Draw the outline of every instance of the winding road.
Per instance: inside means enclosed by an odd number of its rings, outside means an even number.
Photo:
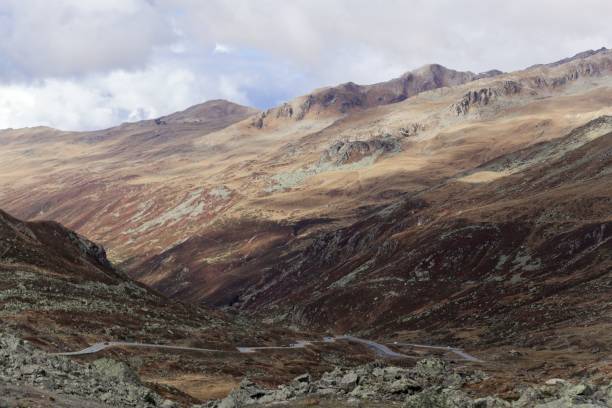
[[[419,348],[424,348],[442,350],[446,351],[451,352],[467,361],[478,362],[484,362],[484,361],[465,352],[462,349],[448,346],[435,346],[418,344],[394,342],[395,345],[399,346],[403,346]]]
[[[116,347],[128,347],[151,348],[157,348],[174,350],[189,351],[214,352],[228,352],[224,350],[221,350],[198,348],[179,346],[164,345],[144,343],[122,342],[99,342],[101,343],[96,343],[82,350],[73,352],[53,353],[55,355],[76,356],[90,354],[94,354],[106,349]]]
[[[398,353],[392,350],[385,345],[369,340],[363,339],[348,335],[342,336],[336,336],[335,339],[340,340],[347,340],[353,342],[360,343],[371,349],[379,356],[385,358],[413,358],[413,356],[409,356],[404,354]]]
[[[341,336],[325,337],[321,340],[316,341],[306,340],[299,340],[287,346],[267,346],[245,347],[236,347],[236,350],[224,350],[188,347],[145,343],[125,342],[102,342],[96,343],[82,350],[71,352],[53,353],[54,355],[75,356],[94,354],[109,348],[122,347],[152,348],[185,351],[207,352],[220,353],[235,353],[235,352],[247,354],[265,350],[284,349],[300,349],[316,343],[331,343],[341,340],[362,344],[376,353],[379,357],[391,359],[416,358],[415,357],[394,351],[384,344],[378,343],[374,341],[360,338],[348,335],[339,335]],[[484,362],[460,349],[453,347],[435,346],[407,343],[402,343],[394,342],[393,345],[399,346],[423,348],[436,349],[453,353],[458,356],[467,361],[474,362]]]

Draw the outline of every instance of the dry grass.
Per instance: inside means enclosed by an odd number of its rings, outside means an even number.
[[[156,378],[154,377],[144,377],[143,381],[169,385],[199,400],[221,399],[228,395],[231,390],[239,385],[239,380],[235,378],[226,376],[216,376],[201,374],[184,374],[179,376],[163,377]]]

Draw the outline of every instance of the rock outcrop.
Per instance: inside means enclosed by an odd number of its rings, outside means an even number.
[[[439,359],[432,358],[419,361],[414,368],[401,368],[374,363],[351,369],[337,368],[333,371],[324,373],[319,380],[313,380],[306,374],[297,377],[290,383],[271,390],[262,388],[246,379],[222,401],[212,401],[201,407],[212,408],[239,408],[253,405],[262,406],[272,406],[300,400],[307,396],[314,396],[335,401],[339,406],[352,401],[375,401],[379,403],[387,403],[406,408],[445,408],[449,407],[472,408],[545,408],[578,407],[588,408],[609,407],[612,402],[612,385],[596,386],[586,381],[575,383],[559,379],[550,379],[544,385],[526,386],[518,386],[513,394],[519,396],[512,401],[493,396],[475,396],[466,390],[465,385],[476,384],[487,378],[482,372],[475,370],[460,370],[451,368],[449,364]]]
[[[332,371],[324,373],[319,380],[314,380],[307,374],[296,377],[292,382],[272,390],[263,389],[247,379],[243,380],[238,388],[234,390],[223,400],[209,403],[206,407],[215,408],[237,408],[255,404],[261,405],[284,402],[300,398],[309,395],[316,395],[344,399],[356,399],[386,401],[403,401],[408,396],[420,393],[433,387],[456,389],[464,384],[481,381],[484,376],[481,372],[462,372],[451,369],[449,365],[438,359],[427,359],[421,361],[412,369],[388,366],[377,363],[373,363],[351,369],[337,368]]]
[[[505,81],[496,86],[473,90],[467,93],[457,102],[451,106],[451,110],[455,112],[458,115],[465,115],[475,106],[485,106],[502,96],[508,96],[518,94],[520,93],[523,87],[520,83],[513,81]]]
[[[393,138],[389,138],[372,139],[364,141],[339,141],[333,144],[321,154],[320,162],[331,162],[337,165],[342,165],[357,162],[367,157],[374,156],[378,156],[385,153],[398,152],[401,148],[399,141]]]
[[[79,364],[66,357],[49,355],[35,348],[27,342],[9,334],[3,333],[0,337],[0,396],[4,396],[3,387],[14,386],[31,386],[51,392],[58,399],[67,396],[87,403],[98,402],[104,407],[158,407],[165,403],[160,396],[141,384],[137,374],[129,367],[123,363],[108,359],[102,359],[95,361],[91,364]],[[5,398],[0,398],[0,406],[4,406],[2,400]]]

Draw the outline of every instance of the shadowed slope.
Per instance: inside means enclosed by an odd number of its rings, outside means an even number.
[[[486,167],[493,160],[556,139],[594,118],[612,113],[612,54],[605,50],[551,66],[542,66],[505,74],[494,73],[478,76],[431,65],[389,82],[370,86],[342,85],[313,92],[317,101],[304,117],[271,114],[262,129],[252,125],[256,116],[244,116],[251,110],[216,101],[175,115],[96,132],[76,133],[53,132],[47,129],[17,130],[0,132],[0,181],[7,188],[0,190],[0,205],[25,219],[55,219],[107,246],[111,258],[140,280],[178,298],[224,305],[243,302],[248,288],[268,284],[268,275],[278,267],[278,257],[301,253],[321,232],[334,237],[366,220],[376,209],[389,208],[407,197],[419,197],[415,205],[430,205],[438,216],[454,210],[440,208],[420,196],[433,189],[450,202],[486,182],[523,170],[518,166],[503,170]],[[357,95],[363,102],[358,109],[342,110],[343,102]],[[461,189],[438,189],[454,177]],[[556,157],[545,152],[531,155],[538,159]],[[362,248],[352,241],[345,253]],[[330,89],[348,96],[324,96]],[[378,225],[368,233],[374,236],[385,228]],[[356,259],[353,269],[363,267]],[[272,112],[285,111],[282,105]],[[217,129],[219,119],[225,127]]]

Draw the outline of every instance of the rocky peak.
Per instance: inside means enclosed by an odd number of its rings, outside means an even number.
[[[493,70],[478,74],[453,70],[438,64],[429,64],[412,71],[407,72],[397,78],[387,81],[370,85],[359,85],[352,82],[343,83],[337,86],[319,89],[308,95],[300,97],[262,113],[253,119],[252,126],[262,129],[270,119],[286,119],[301,120],[308,116],[318,116],[324,114],[345,114],[355,111],[399,102],[423,92],[443,87],[460,85],[477,79],[499,75],[501,71]]]
[[[558,66],[574,61],[586,59],[595,55],[611,51],[605,47],[601,47],[600,49],[594,50],[588,50],[578,53],[571,57],[564,58],[555,62],[546,64],[538,64],[531,66],[527,69],[539,67],[554,67]]]

